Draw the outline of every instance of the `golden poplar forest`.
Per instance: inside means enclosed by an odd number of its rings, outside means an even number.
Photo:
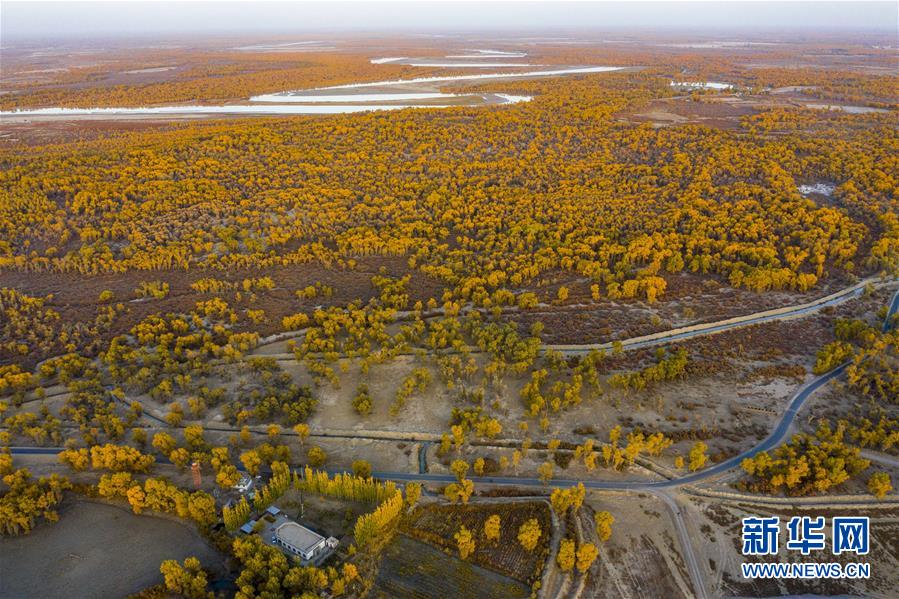
[[[622,589],[606,564],[625,555],[647,571],[626,574],[634,596],[692,596],[690,573],[671,573],[665,558],[682,515],[706,547],[694,547],[714,593],[755,597],[759,588],[736,580],[728,550],[743,511],[801,496],[853,495],[861,503],[892,501],[899,439],[899,318],[890,311],[899,278],[899,84],[890,48],[826,38],[819,41],[701,50],[662,44],[521,45],[535,69],[614,64],[623,70],[434,85],[459,96],[448,106],[327,115],[88,118],[9,116],[0,131],[0,535],[18,537],[65,522],[70,504],[101,501],[122,507],[129,518],[164,516],[186,523],[227,565],[184,554],[152,565],[158,581],[132,597],[392,596],[418,546],[433,549],[439,590],[485,586],[470,565],[501,578],[508,596],[550,596],[569,585],[586,596],[613,596]],[[0,109],[221,105],[284,90],[465,74],[464,68],[372,62],[386,42],[347,37],[336,49],[297,54],[197,45],[191,49],[121,48],[76,67],[54,70],[39,56],[14,55]],[[308,565],[275,544],[270,507],[339,541],[332,558]],[[448,60],[468,45],[397,38],[386,55]],[[831,375],[776,444],[750,455],[782,421],[786,407],[810,382]],[[846,585],[828,590],[874,596],[883,587]],[[530,101],[493,105],[499,94],[531,97]],[[739,493],[741,509],[714,499]],[[59,450],[52,459],[28,453],[35,448]],[[724,478],[705,473],[732,460]],[[721,89],[703,89],[698,82],[728,82]],[[441,569],[459,561],[465,576]],[[762,322],[733,322],[764,312]]]
[[[798,111],[776,111],[745,119],[738,134],[697,127],[655,129],[618,122],[615,113],[667,92],[658,78],[633,74],[607,74],[570,80],[559,90],[551,82],[517,83],[517,90],[541,93],[534,102],[509,108],[418,110],[387,114],[208,125],[3,153],[0,264],[4,269],[92,274],[133,270],[200,269],[219,270],[312,262],[349,269],[360,255],[404,256],[410,266],[440,280],[463,297],[468,289],[521,289],[548,273],[561,271],[595,280],[602,296],[655,298],[664,292],[664,274],[685,271],[720,274],[735,286],[754,290],[811,288],[831,273],[896,269],[899,252],[899,226],[896,222],[897,135],[894,116],[836,116]],[[837,182],[834,205],[820,205],[799,195],[795,182],[811,179]]]

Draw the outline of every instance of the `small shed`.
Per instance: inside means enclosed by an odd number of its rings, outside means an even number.
[[[250,520],[238,529],[243,533],[246,534],[251,534],[257,521],[253,520]]]

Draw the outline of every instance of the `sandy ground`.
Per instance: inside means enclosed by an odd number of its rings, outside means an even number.
[[[890,419],[899,419],[899,404],[873,400],[865,397],[842,381],[838,381],[825,391],[817,394],[813,399],[805,404],[799,416],[800,429],[804,432],[814,432],[822,419],[827,419],[833,422],[840,419],[847,419],[852,421],[860,417],[866,417],[876,423],[879,419],[878,413]],[[899,449],[895,447],[894,452]]]
[[[656,498],[647,495],[602,493],[590,492],[584,504],[596,511],[609,511],[615,519],[611,538],[600,546],[598,575],[588,580],[583,597],[619,597],[624,598],[647,597],[688,598],[692,596],[692,586],[685,567],[677,537],[671,518],[664,504]]]
[[[793,109],[802,108],[826,111],[838,111],[854,114],[862,114],[888,111],[882,109],[853,105],[846,102],[822,100],[802,92],[810,90],[801,86],[791,86],[774,90],[766,94],[722,94],[704,95],[697,98],[686,96],[654,100],[646,106],[631,113],[619,115],[623,120],[644,123],[651,123],[653,127],[662,127],[690,123],[721,129],[735,130],[741,128],[740,119],[772,109]]]
[[[122,597],[163,581],[158,566],[166,559],[182,560],[189,556],[197,556],[204,566],[220,572],[224,571],[223,558],[190,527],[172,519],[132,514],[128,508],[93,502],[77,501],[63,505],[58,523],[41,525],[28,536],[0,539],[0,598],[67,599],[73,597]]]
[[[899,536],[899,522],[896,510],[863,510],[816,508],[802,509],[786,506],[782,508],[722,503],[718,501],[693,496],[681,503],[685,512],[699,563],[705,570],[705,577],[713,596],[742,596],[757,597],[812,594],[830,595],[837,594],[884,598],[895,597],[895,591],[899,586],[899,563],[896,556],[896,540]],[[743,579],[740,563],[751,560],[741,555],[741,518],[753,516],[775,516],[779,516],[783,524],[795,515],[826,516],[828,523],[826,534],[828,546],[824,552],[817,552],[805,557],[784,547],[786,532],[782,530],[778,555],[761,561],[768,563],[805,562],[856,561],[871,564],[871,577],[867,580],[794,580],[768,581]],[[868,556],[833,556],[830,551],[830,519],[834,516],[866,516],[871,518],[871,548]]]
[[[675,455],[685,455],[695,440],[704,440],[709,446],[709,454],[715,461],[749,447],[768,433],[796,389],[810,377],[816,349],[831,339],[833,317],[869,314],[883,303],[879,293],[865,300],[844,304],[835,311],[818,317],[760,326],[687,342],[696,370],[684,380],[660,384],[653,389],[628,393],[607,388],[597,397],[585,385],[582,404],[553,415],[547,431],[541,431],[536,421],[527,418],[519,394],[526,378],[509,374],[498,388],[487,388],[484,412],[498,419],[503,427],[501,439],[524,439],[518,424],[528,420],[530,437],[538,442],[555,438],[577,445],[589,437],[603,443],[614,426],[621,425],[626,433],[636,427],[648,432],[663,431],[677,443],[654,462],[671,469]],[[373,366],[364,378],[357,364],[349,363],[341,373],[339,389],[327,383],[312,390],[319,404],[309,422],[314,433],[338,429],[376,435],[380,432],[440,435],[448,430],[454,407],[473,407],[455,391],[447,390],[428,359],[404,355],[388,363]],[[418,471],[418,444],[413,442],[312,437],[303,448],[294,436],[283,436],[279,441],[290,445],[296,463],[303,464],[309,444],[321,445],[329,455],[328,466],[349,467],[354,459],[368,459],[376,470]],[[861,405],[834,390],[833,401],[815,398],[802,413],[796,425],[814,428],[816,416],[847,414]],[[421,364],[432,369],[434,380],[424,392],[415,392],[395,417],[388,411],[403,378]],[[358,384],[366,381],[375,406],[371,415],[360,417],[351,405]],[[556,477],[587,479],[611,474],[602,468],[590,473],[574,463],[566,469],[556,468]],[[288,359],[280,363],[299,384],[314,385],[304,366]],[[548,456],[545,452],[533,451],[523,460],[519,473],[533,472]],[[146,396],[128,396],[144,405],[145,413],[162,417],[168,409]],[[500,452],[475,446],[465,449],[465,458],[511,456],[511,449]],[[611,358],[610,371],[633,370],[636,364],[621,361],[637,359],[629,352],[624,358]],[[207,442],[217,445],[227,445],[233,433],[206,431]],[[215,408],[203,416],[205,426],[228,427]],[[44,404],[56,415],[64,405],[65,394],[46,399]],[[443,468],[432,444],[428,455],[432,472],[440,472]],[[37,412],[42,402],[32,401],[8,413],[23,411]],[[144,417],[150,438],[160,424]],[[264,434],[255,435],[253,444],[267,439]],[[25,439],[15,439],[13,443],[30,444]],[[646,476],[644,470],[630,476]],[[264,430],[264,425],[255,425],[254,430]],[[642,360],[652,360],[650,351]]]

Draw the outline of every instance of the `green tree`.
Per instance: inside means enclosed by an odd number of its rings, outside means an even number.
[[[170,592],[188,599],[205,599],[213,597],[213,593],[207,590],[208,581],[206,573],[202,569],[200,561],[195,557],[189,557],[184,560],[183,566],[174,560],[165,560],[160,567],[160,571],[163,575],[166,589]]]
[[[463,524],[455,534],[454,537],[457,543],[460,558],[464,560],[468,558],[475,550],[475,541],[470,531],[464,526],[464,525]]]
[[[451,470],[460,482],[465,478],[469,469],[469,465],[466,461],[457,459],[452,462],[450,466],[450,470]]]
[[[706,454],[707,446],[703,441],[697,441],[691,448],[688,455],[689,463],[689,471],[696,471],[704,467],[708,458]]]
[[[368,461],[364,460],[355,460],[352,464],[352,470],[355,476],[363,478],[367,478],[371,477],[372,471],[372,466]]]
[[[585,543],[578,548],[576,558],[576,565],[579,572],[584,573],[591,567],[598,555],[598,551],[595,545],[591,543]]]
[[[307,460],[309,465],[316,468],[323,466],[327,460],[327,454],[320,446],[311,446],[307,453]]]
[[[531,518],[520,526],[517,537],[519,542],[526,551],[533,551],[539,542],[542,532],[539,523],[537,519]]]
[[[248,450],[240,454],[240,460],[249,474],[253,475],[257,475],[262,464],[262,460],[259,454],[256,450]]]
[[[496,541],[500,538],[501,524],[501,517],[497,514],[492,514],[485,520],[484,527],[484,534],[486,539],[490,541]]]
[[[615,520],[611,513],[607,511],[600,511],[595,513],[594,518],[597,535],[601,541],[605,542],[611,537],[612,531],[612,526]]]
[[[868,481],[867,486],[870,493],[879,499],[881,499],[891,492],[893,487],[892,486],[890,475],[885,472],[879,472],[872,474]]]
[[[575,564],[576,558],[575,545],[575,541],[571,539],[562,539],[557,555],[557,563],[560,569],[564,572],[568,572],[572,570]]]

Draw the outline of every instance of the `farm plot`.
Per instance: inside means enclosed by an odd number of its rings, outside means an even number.
[[[491,569],[520,581],[529,583],[540,576],[548,550],[548,542],[551,535],[551,524],[548,506],[538,502],[528,503],[480,505],[429,505],[418,509],[403,527],[403,533],[454,553],[458,550],[454,535],[463,524],[475,536],[476,548],[469,560],[478,565]],[[538,520],[542,533],[537,546],[531,551],[525,550],[517,540],[518,528],[531,518]],[[501,520],[500,537],[497,541],[488,541],[484,534],[484,522],[493,514],[499,515]]]
[[[513,599],[528,597],[531,590],[522,583],[473,564],[448,555],[435,548],[400,533],[385,550],[371,596],[377,598],[410,598],[423,599],[453,597],[468,599]]]

